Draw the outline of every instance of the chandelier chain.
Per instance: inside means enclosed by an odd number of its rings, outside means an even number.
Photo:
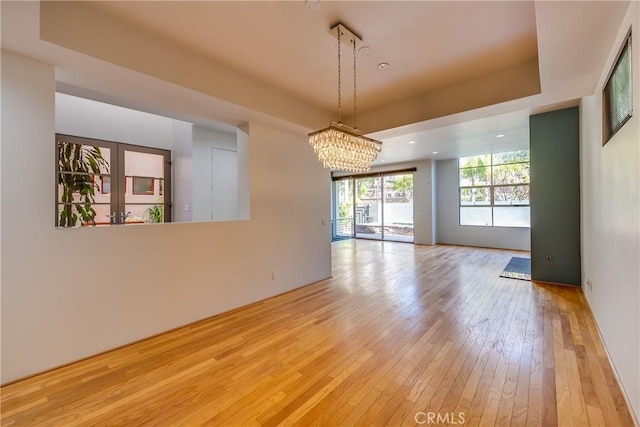
[[[357,87],[356,83],[357,79],[356,68],[356,40],[352,38],[353,50],[353,98],[354,96],[353,103],[353,117],[354,129],[357,130],[356,114],[357,112]]]
[[[329,127],[309,134],[309,142],[324,168],[359,173],[369,171],[382,147],[382,142],[364,136],[356,127],[357,103],[357,45],[361,39],[340,23],[331,29],[331,33],[338,37],[338,122],[331,121]],[[345,45],[352,44],[353,56],[353,127],[342,123],[342,92],[341,47],[343,35],[348,37],[348,43],[345,39]],[[337,34],[332,32],[337,28]]]
[[[338,35],[337,33],[338,43],[338,122],[342,123],[341,122],[341,34],[342,30],[338,29]]]

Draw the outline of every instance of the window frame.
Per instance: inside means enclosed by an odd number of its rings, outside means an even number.
[[[155,182],[158,178],[142,176],[131,176],[132,180],[132,194],[135,195],[150,195],[148,194],[154,195],[155,193]],[[151,189],[150,191],[138,192],[136,190],[136,180],[151,180]]]
[[[618,53],[615,61],[606,80],[602,95],[602,116],[603,124],[602,128],[603,136],[603,146],[607,144],[613,137],[626,123],[633,115],[633,81],[632,32],[629,31]],[[612,78],[620,66],[620,62],[625,52],[628,52],[629,60],[629,89],[630,93],[629,104],[629,110],[623,119],[617,124],[612,123],[611,116],[609,113],[609,106],[614,97],[615,93],[611,89],[610,84]]]
[[[507,184],[494,184],[494,167],[506,165],[530,165],[530,157],[528,161],[524,161],[494,164],[494,156],[500,154],[521,151],[528,151],[530,155],[530,149],[524,150],[515,150],[497,153],[483,154],[467,157],[477,157],[489,155],[490,160],[490,164],[481,166],[460,166],[462,158],[458,158],[457,176],[458,180],[458,226],[483,227],[520,228],[530,228],[530,221],[528,226],[508,225],[495,225],[495,208],[524,207],[530,207],[530,202],[525,204],[523,203],[510,204],[506,205],[496,204],[495,195],[495,189],[498,187],[522,187],[526,186],[530,188],[530,174],[527,182]],[[491,208],[491,225],[467,224],[462,224],[461,208],[471,208],[473,207],[482,208]],[[489,184],[484,183],[476,185],[461,185],[461,171],[465,169],[476,169],[480,167],[488,168],[490,176],[489,179]],[[463,204],[461,195],[463,190],[483,189],[481,188],[489,188],[489,199],[488,204],[475,204],[473,205]]]
[[[394,241],[410,243],[414,243],[415,239],[415,229],[411,241],[398,239],[396,235],[392,234],[385,235],[385,228],[389,225],[385,223],[384,206],[388,198],[385,192],[386,178],[390,176],[408,175],[412,175],[412,205],[414,202],[413,198],[415,195],[415,173],[417,169],[416,167],[402,169],[392,169],[387,171],[373,172],[369,172],[360,174],[340,175],[336,176],[332,171],[332,188],[331,192],[332,204],[331,212],[332,230],[332,239],[336,238],[336,233],[337,221],[344,220],[350,220],[353,225],[351,237],[366,240]],[[359,236],[356,229],[358,224],[356,211],[358,198],[357,191],[357,181],[363,179],[375,179],[379,184],[380,219],[381,229],[380,238],[365,237],[362,235]],[[351,216],[346,218],[337,218],[339,211],[339,203],[336,188],[336,183],[340,181],[346,181],[350,183],[352,201],[351,206]],[[413,224],[415,227],[415,214],[412,215]]]

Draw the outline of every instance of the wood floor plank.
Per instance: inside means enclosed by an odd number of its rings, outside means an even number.
[[[510,424],[513,426],[526,426],[527,420],[530,387],[533,365],[533,355],[536,332],[536,322],[538,313],[536,309],[537,299],[536,293],[532,292],[529,301],[529,306],[527,312],[526,324],[523,337],[522,349],[520,357],[517,377],[515,387],[514,399]]]
[[[479,372],[476,371],[476,380],[470,377],[479,360],[488,348],[487,343],[485,338],[489,336],[493,339],[496,337],[490,335],[490,330],[497,330],[499,325],[503,320],[498,313],[503,306],[499,303],[499,295],[492,294],[490,300],[492,304],[490,311],[483,311],[485,317],[479,322],[476,329],[469,328],[468,331],[473,332],[473,340],[467,345],[467,349],[459,354],[440,387],[436,392],[430,406],[442,413],[453,413],[464,412],[461,408],[455,409],[461,400],[464,392],[467,385],[473,386],[479,379]],[[496,291],[499,292],[502,288],[497,286]]]
[[[526,423],[528,427],[542,425],[542,416],[543,412],[542,407],[543,397],[544,359],[544,321],[543,298],[540,292],[534,288],[535,300],[535,329],[533,341],[533,346],[531,355],[522,362],[530,365],[531,373],[529,379],[529,386],[527,406]]]
[[[498,277],[512,256],[527,256],[522,252],[440,245],[426,246],[387,242],[349,240],[333,243],[333,278],[153,337],[1,388],[0,425],[9,426],[122,425],[161,426],[188,425],[273,426],[416,426],[419,422],[458,425],[464,420],[466,425],[560,426],[630,426],[634,425],[581,290]]]
[[[510,324],[511,314],[517,301],[517,293],[520,289],[516,287],[516,292],[510,292],[508,299],[504,300],[501,310],[497,316],[501,319],[500,325],[494,328],[488,338],[486,352],[487,360],[483,367],[480,379],[472,399],[468,407],[468,412],[462,411],[468,414],[467,422],[472,425],[479,425],[487,409],[491,410],[487,405],[489,392],[495,376],[498,363],[502,354],[502,341]]]
[[[514,344],[506,337],[513,336],[513,330],[517,328],[518,320],[516,313],[518,312],[519,296],[525,290],[520,286],[517,291],[513,304],[509,310],[510,314],[505,319],[505,333],[497,342],[491,354],[496,360],[495,367],[487,393],[482,414],[479,425],[486,426],[498,424],[497,416],[502,396],[502,392],[507,380],[507,376],[511,354],[515,348]]]
[[[544,368],[542,382],[542,425],[547,426],[558,426],[557,394],[555,364],[555,345],[553,329],[553,301],[552,296],[547,289],[542,289],[543,296],[542,301],[544,313],[544,326],[543,337],[544,341],[543,348],[543,364]]]
[[[520,300],[515,315],[511,331],[506,340],[512,343],[509,356],[506,360],[508,363],[506,376],[503,385],[497,412],[496,417],[496,424],[501,425],[507,425],[511,423],[516,399],[516,391],[520,377],[520,370],[526,371],[526,365],[521,365],[524,348],[527,339],[526,330],[529,314],[529,310],[531,306],[525,296],[528,290],[523,287],[523,296]]]
[[[565,354],[561,322],[558,318],[552,319],[552,325],[554,340],[554,361],[555,365],[554,369],[556,389],[556,400],[558,416],[558,426],[573,426],[573,410],[570,397],[570,386],[566,367]]]

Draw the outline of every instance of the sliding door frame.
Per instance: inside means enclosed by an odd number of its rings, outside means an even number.
[[[384,241],[384,221],[385,187],[384,177],[388,176],[408,174],[414,174],[417,170],[417,168],[409,168],[371,173],[356,174],[340,176],[332,176],[332,180],[333,184],[332,188],[334,204],[333,215],[335,216],[338,208],[337,203],[336,189],[335,182],[343,180],[351,180],[353,189],[352,202],[353,230],[353,237],[370,240],[377,240]],[[365,179],[367,178],[379,178],[381,187],[380,204],[380,230],[381,228],[380,238],[358,237],[356,228],[357,224],[356,214],[357,190],[356,179]],[[415,215],[412,215],[412,221],[415,221]],[[414,238],[411,243],[413,243],[415,239],[415,233]]]

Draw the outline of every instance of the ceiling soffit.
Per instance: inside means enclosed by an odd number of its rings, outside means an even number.
[[[41,2],[40,34],[43,40],[248,108],[312,129],[324,125],[334,117],[335,89],[335,48],[323,17],[314,16],[296,2],[190,2],[183,6],[175,2],[106,2],[97,7],[84,2]],[[541,93],[537,57],[534,5],[529,2],[409,2],[387,9],[392,2],[328,2],[327,14],[353,16],[354,28],[373,28],[365,42],[375,46],[371,53],[359,60],[358,96],[361,109],[358,124],[366,133],[430,119]],[[299,15],[302,23],[314,17],[313,25],[299,33],[302,40],[293,42],[286,38],[287,28],[271,27],[271,32],[258,25],[260,14],[256,7],[265,8],[266,3],[286,20]],[[499,32],[483,38],[484,46],[474,42],[474,35],[488,29],[470,18],[481,13],[481,6],[500,19],[511,14],[520,30],[507,26],[508,36]],[[189,32],[184,21],[164,32],[158,29],[172,10],[174,18],[181,7],[186,7],[185,16],[207,16],[213,20],[212,33],[202,33],[203,18],[196,20],[196,29],[189,33],[196,39],[175,35],[176,29]],[[242,12],[244,7],[253,39],[241,34],[236,42],[226,33],[231,14]],[[375,66],[383,50],[402,67],[384,77]],[[418,29],[430,25],[440,30],[439,40],[429,38]],[[467,26],[457,27],[452,17],[447,25],[441,18],[446,13],[465,18]],[[143,3],[151,6],[150,19],[140,20]],[[197,7],[219,7],[219,13],[205,14]],[[430,21],[418,25],[426,10],[432,11]],[[346,91],[344,111],[349,111],[351,90]],[[403,24],[377,26],[380,19]],[[221,44],[228,47],[213,51],[205,47]],[[252,69],[246,56],[249,52],[254,55]],[[261,36],[274,46],[260,44]],[[267,55],[256,55],[256,49],[265,51]],[[417,59],[422,56],[431,58],[431,62]],[[211,41],[211,35],[219,33],[218,39]],[[235,56],[226,51],[230,44]],[[442,3],[449,3],[448,10]]]
[[[330,113],[322,110],[295,96],[185,48],[168,39],[163,39],[99,11],[84,2],[40,2],[40,39],[122,67],[245,107],[306,127],[312,128],[331,119]]]

